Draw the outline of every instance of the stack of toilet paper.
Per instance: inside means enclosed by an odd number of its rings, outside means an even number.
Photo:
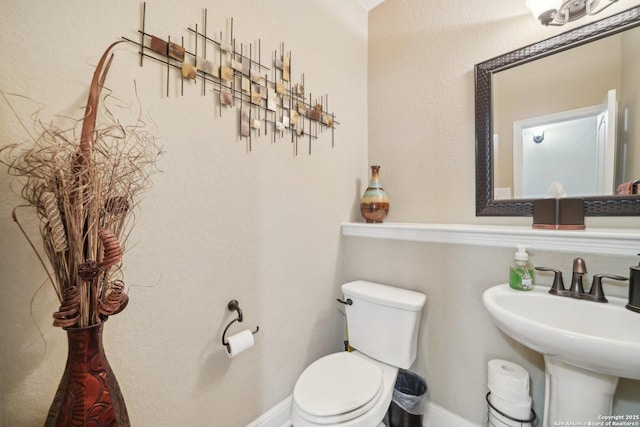
[[[488,368],[488,387],[490,391],[490,401],[492,406],[502,413],[514,419],[525,421],[531,419],[531,409],[532,401],[529,392],[529,376],[527,371],[517,364],[508,361],[497,359],[489,361]],[[530,426],[530,423],[523,423],[512,420],[501,415],[495,411],[490,411],[490,420],[494,423],[489,425],[510,426]]]

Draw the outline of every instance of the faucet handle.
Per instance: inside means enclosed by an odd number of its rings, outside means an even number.
[[[623,276],[611,274],[597,274],[593,276],[593,280],[588,299],[598,302],[606,303],[608,301],[604,295],[601,280],[603,278],[608,278],[621,281],[628,280],[628,278]]]
[[[586,274],[587,272],[586,264],[584,260],[584,259],[578,257],[573,260],[573,273],[575,273]]]
[[[548,267],[535,267],[536,270],[541,271],[549,271],[554,272],[554,278],[553,283],[549,291],[549,293],[556,295],[565,291],[562,275],[562,271]]]
[[[582,298],[585,293],[583,285],[583,276],[585,276],[587,272],[586,264],[584,259],[578,257],[573,260],[573,270],[571,282],[570,286],[568,290],[568,296],[575,298]]]

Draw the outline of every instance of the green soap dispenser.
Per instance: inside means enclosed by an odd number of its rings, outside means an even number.
[[[510,287],[514,289],[527,291],[533,289],[534,274],[534,270],[529,261],[529,257],[526,251],[526,246],[522,245],[517,245],[518,250],[515,254],[514,261],[510,268],[509,277],[509,281]]]

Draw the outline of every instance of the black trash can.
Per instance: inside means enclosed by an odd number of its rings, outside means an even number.
[[[425,380],[418,375],[412,372],[404,370],[400,370],[394,387],[392,401],[388,413],[389,427],[423,427],[424,402],[426,397],[427,387]]]

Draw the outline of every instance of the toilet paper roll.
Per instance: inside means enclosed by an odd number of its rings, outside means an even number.
[[[508,401],[517,402],[526,402],[529,398],[529,376],[527,370],[516,364],[508,361],[497,359],[489,361],[488,368],[488,387],[491,393]]]
[[[246,329],[227,338],[228,348],[227,355],[232,358],[254,346],[254,340],[253,335],[251,331]]]
[[[515,418],[522,421],[528,421],[531,417],[531,412],[532,400],[530,396],[526,400],[518,402],[507,400],[495,394],[491,394],[489,397],[491,403],[496,409],[512,418]]]

